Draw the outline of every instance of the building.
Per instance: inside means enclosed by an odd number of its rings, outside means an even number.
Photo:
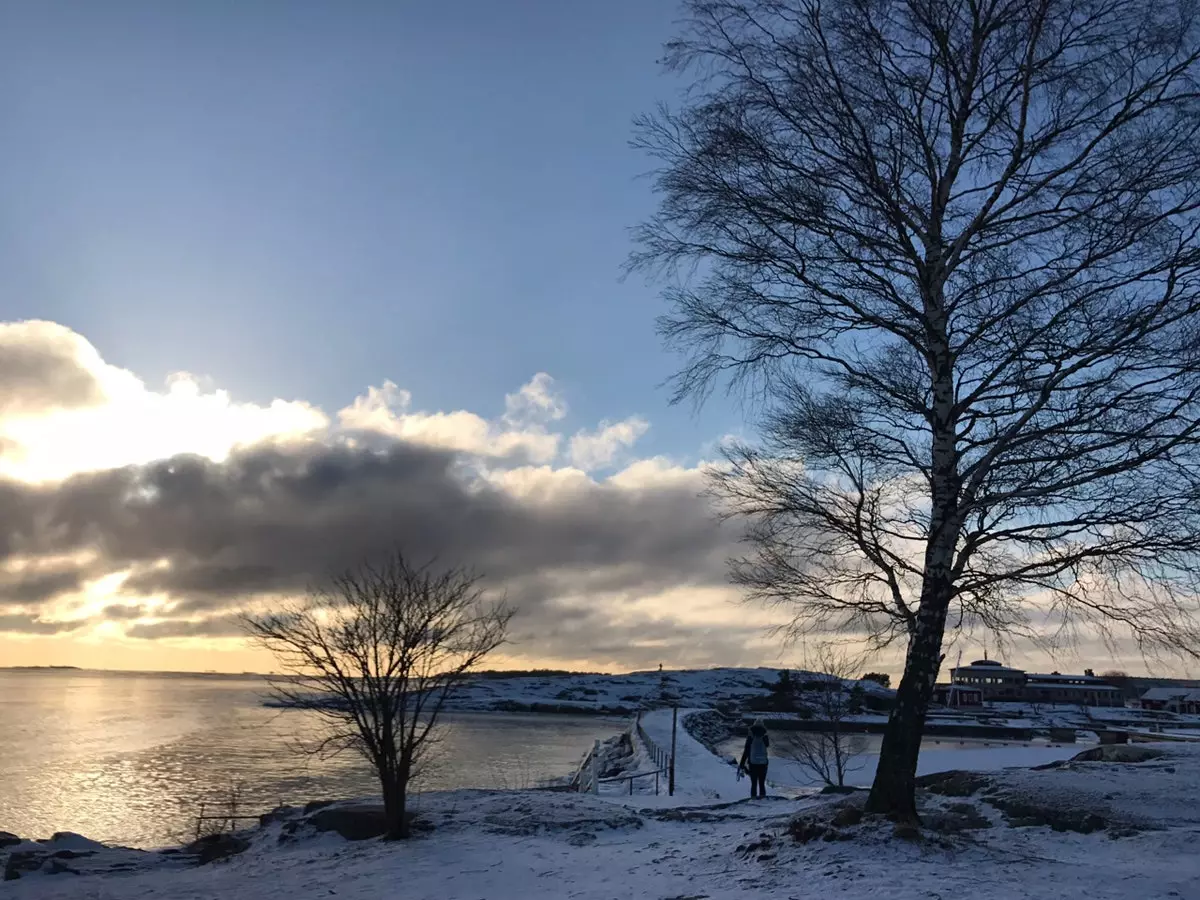
[[[1152,687],[1143,694],[1137,702],[1141,709],[1164,711],[1175,713],[1194,714],[1200,714],[1200,689],[1181,687]]]
[[[980,691],[985,701],[1005,701],[1016,702],[1022,700],[1026,674],[1023,670],[1007,667],[998,662],[984,659],[974,661],[969,665],[956,667],[951,670],[951,680],[953,684],[974,687]]]
[[[1049,674],[1027,674],[1025,686],[1025,701],[1032,703],[1067,704],[1106,707],[1120,707],[1124,705],[1124,698],[1119,688],[1094,675],[1064,675],[1056,672]]]
[[[1125,705],[1121,690],[1107,681],[1088,672],[1082,675],[1066,675],[1056,672],[1048,674],[1030,673],[990,660],[975,660],[969,666],[958,666],[951,670],[952,684],[979,689],[985,702],[1015,702],[1117,707]]]
[[[934,686],[932,699],[935,704],[952,708],[961,708],[980,707],[983,703],[983,694],[978,688],[955,684],[940,683]]]

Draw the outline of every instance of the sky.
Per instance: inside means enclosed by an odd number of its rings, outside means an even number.
[[[773,664],[794,654],[766,632],[774,614],[740,605],[724,564],[738,549],[737,528],[717,525],[702,489],[720,440],[748,431],[744,411],[719,393],[702,410],[670,405],[663,383],[678,366],[655,335],[659,287],[620,275],[633,227],[653,210],[648,160],[628,147],[633,117],[679,94],[656,62],[677,13],[675,0],[387,2],[180,0],[173,2],[10,0],[0,6],[0,104],[6,125],[0,164],[0,501],[0,664],[237,671],[268,666],[242,643],[233,618],[242,604],[292,595],[337,569],[393,546],[475,565],[521,610],[499,664],[619,670],[658,665]]]

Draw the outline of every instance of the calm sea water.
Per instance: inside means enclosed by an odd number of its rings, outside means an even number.
[[[315,735],[318,725],[311,713],[262,707],[262,681],[250,678],[73,671],[0,671],[0,829],[37,839],[65,829],[99,840],[149,848],[178,842],[191,831],[200,803],[228,796],[229,785],[240,782],[244,809],[254,815],[281,803],[303,803],[313,799],[377,794],[377,787],[365,763],[349,754],[330,760],[316,760],[294,751],[296,741]],[[592,741],[620,731],[624,722],[584,717],[482,714],[451,714],[435,759],[418,785],[419,791],[468,787],[519,788],[571,773]]]

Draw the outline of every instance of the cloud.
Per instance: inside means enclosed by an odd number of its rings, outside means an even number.
[[[91,567],[85,564],[77,565],[66,563],[0,572],[0,605],[32,606],[42,604],[62,595],[80,590],[90,578]]]
[[[327,429],[329,419],[319,409],[300,401],[275,400],[266,406],[234,402],[227,391],[205,389],[205,379],[184,372],[171,375],[162,391],[151,390],[132,373],[106,363],[90,342],[62,326],[47,322],[0,323],[0,475],[26,481],[54,481],[81,471],[93,471],[147,462],[183,452],[198,453],[213,459],[223,459],[234,447],[281,439],[299,439]]]
[[[721,582],[732,535],[713,521],[697,491],[698,481],[677,480],[657,489],[627,489],[619,481],[596,481],[571,470],[514,470],[495,480],[463,472],[457,453],[436,448],[396,441],[385,450],[314,443],[237,449],[222,463],[194,455],[98,473],[83,473],[55,486],[9,484],[0,547],[22,547],[26,553],[63,555],[95,547],[112,570],[130,570],[125,589],[137,593],[163,593],[192,610],[223,607],[237,597],[281,590],[297,590],[331,572],[401,545],[413,556],[474,565],[502,583],[534,577],[545,585],[561,579],[612,589],[658,589],[669,584]],[[542,482],[536,491],[523,486],[523,478]]]
[[[169,620],[158,622],[134,625],[126,630],[126,635],[132,638],[144,640],[157,640],[167,638],[194,638],[235,637],[245,634],[234,617],[214,617],[209,619],[195,620]]]
[[[102,620],[115,621],[134,620],[142,617],[146,615],[146,609],[140,605],[118,604],[111,604],[102,608],[101,615]]]
[[[14,614],[0,614],[0,633],[12,633],[32,635],[53,635],[77,630],[85,624],[82,620],[60,621],[43,620],[35,616],[24,614],[16,613]]]
[[[565,411],[565,405],[554,398],[550,376],[540,374],[514,394],[508,395],[505,414],[499,422],[490,422],[481,416],[467,411],[429,412],[411,410],[412,395],[388,380],[380,387],[373,387],[337,415],[342,430],[360,437],[368,435],[439,447],[481,457],[542,463],[552,461],[558,453],[560,436],[546,431],[545,423]]]
[[[97,405],[105,399],[104,387],[94,373],[100,362],[98,354],[82,337],[61,325],[43,321],[25,321],[13,323],[0,323],[0,416],[21,416],[48,410],[81,408]]]
[[[570,441],[569,454],[572,464],[586,471],[607,467],[611,465],[621,451],[631,448],[634,444],[649,428],[649,423],[643,419],[635,416],[616,423],[602,423],[597,431],[579,431]]]
[[[30,355],[58,359],[61,385],[91,383],[99,387],[29,391],[19,414],[0,408],[0,615],[7,631],[42,635],[88,629],[101,638],[216,640],[240,635],[234,614],[248,603],[302,591],[336,572],[401,547],[411,558],[472,566],[522,611],[514,623],[515,651],[532,661],[551,657],[581,665],[600,658],[613,666],[669,661],[681,664],[742,660],[759,624],[688,617],[695,605],[679,598],[706,591],[728,596],[726,558],[736,551],[738,532],[717,524],[703,496],[704,470],[667,460],[625,458],[649,424],[637,416],[564,433],[569,407],[552,377],[540,372],[505,398],[503,412],[493,420],[468,411],[416,410],[411,394],[390,381],[369,389],[331,417],[301,400],[244,405],[193,375],[177,374],[158,392],[132,374],[107,364],[82,337],[44,322],[28,331]]]

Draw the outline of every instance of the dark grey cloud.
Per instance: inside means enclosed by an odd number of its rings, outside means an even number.
[[[93,373],[80,363],[78,356],[79,338],[68,329],[48,322],[27,322],[0,326],[0,414],[24,414],[54,409],[90,406],[102,402],[104,398],[102,387]]]
[[[169,620],[153,623],[133,625],[125,631],[128,636],[139,639],[154,640],[162,638],[183,637],[222,637],[239,636],[244,634],[235,618],[222,616],[201,620]]]
[[[666,482],[631,491],[606,484],[587,485],[526,501],[464,473],[462,460],[450,451],[394,442],[385,451],[313,443],[297,446],[265,446],[239,451],[222,463],[186,455],[145,466],[81,475],[51,487],[0,482],[0,554],[60,554],[95,548],[110,571],[132,568],[129,592],[162,592],[173,598],[172,622],[135,626],[131,632],[145,638],[230,632],[221,614],[255,594],[301,591],[336,572],[400,547],[412,558],[473,566],[522,609],[522,651],[535,654],[550,648],[555,627],[579,620],[579,610],[561,602],[562,595],[616,592],[644,596],[677,586],[726,584],[725,559],[736,550],[737,530],[717,525],[695,482]],[[605,610],[599,606],[572,638],[619,646],[626,638],[604,638]],[[676,632],[669,639],[690,641],[695,635]]]
[[[18,633],[40,635],[50,635],[78,630],[85,623],[81,621],[45,621],[34,616],[18,613],[0,614],[0,632]]]
[[[91,566],[72,566],[68,565],[26,572],[20,572],[8,574],[0,573],[0,605],[28,606],[41,604],[62,594],[79,589],[87,578],[91,570]]]
[[[115,604],[104,607],[99,618],[106,620],[119,621],[137,619],[147,614],[143,607],[136,605],[118,604]]]

